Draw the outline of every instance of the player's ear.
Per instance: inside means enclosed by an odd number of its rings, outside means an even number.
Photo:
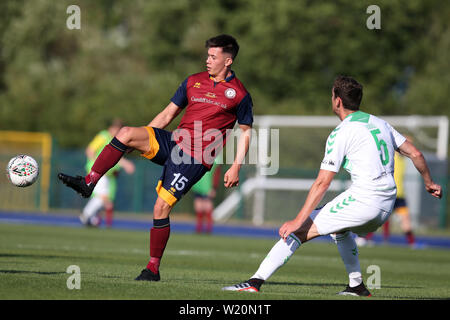
[[[225,66],[228,67],[232,65],[233,61],[233,60],[231,57],[227,57],[225,60]]]
[[[336,103],[337,101],[336,105],[338,108],[342,108],[343,107],[342,100],[339,96],[337,97],[336,98]]]

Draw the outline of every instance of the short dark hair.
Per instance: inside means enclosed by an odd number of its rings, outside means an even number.
[[[239,50],[239,46],[235,38],[229,35],[223,34],[211,38],[206,41],[205,46],[207,48],[218,47],[222,48],[223,52],[226,52],[231,54],[234,60],[237,55]]]
[[[333,85],[333,90],[335,98],[337,97],[341,98],[343,105],[347,109],[353,110],[355,111],[359,109],[363,94],[363,86],[351,77],[347,76],[343,76],[341,75],[336,78]]]

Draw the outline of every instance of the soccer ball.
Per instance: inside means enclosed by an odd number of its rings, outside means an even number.
[[[9,162],[6,169],[6,173],[8,178],[12,184],[18,187],[26,187],[31,185],[37,180],[39,173],[39,167],[37,162],[31,156],[25,155],[19,155],[12,158]]]

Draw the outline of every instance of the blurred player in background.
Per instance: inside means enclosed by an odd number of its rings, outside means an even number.
[[[329,235],[334,239],[348,274],[349,284],[339,295],[367,296],[371,295],[363,283],[357,248],[352,232],[362,236],[374,231],[388,219],[393,208],[397,192],[394,177],[394,154],[396,150],[411,159],[424,180],[426,190],[435,197],[440,198],[442,194],[441,187],[433,182],[426,162],[421,152],[386,122],[372,115],[362,112],[359,108],[362,97],[362,85],[351,77],[339,76],[334,82],[332,90],[332,109],[342,122],[331,133],[327,139],[324,157],[317,177],[310,190],[303,206],[296,218],[283,224],[279,230],[280,239],[273,247],[254,275],[246,282],[223,288],[223,290],[258,292],[262,284],[279,268],[286,263],[295,251],[304,243],[321,235]],[[341,166],[351,174],[352,186],[321,208],[317,207]]]
[[[127,174],[133,174],[135,170],[134,163],[122,157],[118,163],[99,180],[94,189],[90,199],[84,208],[82,213],[79,218],[84,225],[98,226],[101,222],[101,218],[100,213],[105,211],[105,218],[106,226],[110,227],[112,225],[114,208],[114,203],[117,187],[117,176],[122,168],[124,169]],[[123,124],[120,119],[114,119],[108,128],[99,132],[89,144],[85,151],[87,157],[86,170],[89,173],[96,158],[104,148],[118,132],[122,128]]]
[[[161,260],[170,235],[170,224],[169,215],[173,207],[212,166],[215,158],[222,151],[228,135],[237,121],[241,130],[233,163],[224,175],[224,186],[228,188],[237,186],[239,182],[239,173],[250,143],[253,119],[252,98],[231,68],[239,50],[239,45],[233,37],[228,35],[220,35],[207,40],[205,44],[207,50],[206,71],[188,76],[177,89],[170,102],[146,127],[123,127],[97,157],[89,174],[84,177],[79,176],[73,177],[59,172],[58,179],[85,197],[89,196],[101,177],[117,164],[124,154],[135,149],[139,151],[142,156],[163,167],[162,175],[156,187],[158,196],[153,209],[153,227],[150,231],[150,259],[146,267],[135,280],[160,281],[159,269]],[[176,130],[172,132],[164,130],[185,108],[185,112]]]
[[[394,168],[394,177],[397,187],[397,197],[394,204],[393,213],[398,214],[401,218],[401,227],[407,242],[410,247],[415,248],[416,246],[415,238],[413,233],[411,220],[405,196],[404,188],[406,165],[406,158],[396,151],[394,161],[395,161]],[[372,243],[372,240],[374,233],[370,233],[364,238],[359,236],[356,240],[357,244],[361,246]],[[383,238],[386,243],[389,240],[390,234],[390,224],[389,219],[383,224]],[[407,140],[412,143],[412,138],[408,136],[405,136]]]
[[[194,209],[196,216],[196,233],[200,233],[204,232],[209,234],[212,233],[213,227],[213,219],[212,215],[214,208],[214,199],[216,196],[217,189],[219,182],[221,169],[219,165],[215,162],[212,168],[192,187],[192,191],[194,194]],[[204,222],[206,219],[206,225],[204,229]]]
[[[396,182],[397,186],[397,197],[394,206],[394,213],[398,214],[402,218],[401,227],[405,235],[407,243],[412,247],[416,246],[415,245],[415,238],[413,233],[411,219],[408,206],[405,197],[404,187],[406,166],[406,158],[396,151],[395,158],[395,165],[394,178]],[[389,237],[390,233],[389,228],[389,220],[387,220],[383,226],[383,230],[384,240],[387,241]],[[411,137],[406,137],[408,141],[412,142]]]

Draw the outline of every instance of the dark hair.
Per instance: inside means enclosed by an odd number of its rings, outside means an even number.
[[[205,46],[207,48],[218,47],[222,48],[223,52],[226,52],[231,54],[234,60],[237,55],[239,50],[239,46],[235,38],[229,35],[223,34],[215,37],[211,38],[206,41]]]
[[[362,99],[363,93],[363,86],[354,79],[348,76],[338,76],[335,80],[333,86],[333,90],[335,98],[337,97],[341,98],[343,105],[346,109],[354,110],[354,111],[358,110]]]

